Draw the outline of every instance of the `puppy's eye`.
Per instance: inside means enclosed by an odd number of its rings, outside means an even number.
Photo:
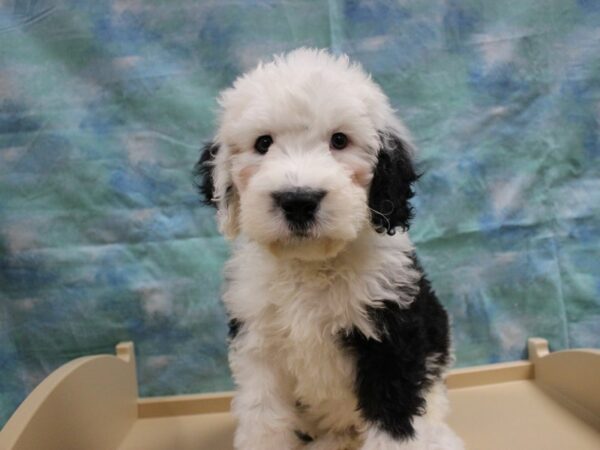
[[[267,153],[268,149],[272,145],[273,141],[272,137],[269,135],[264,135],[259,137],[258,137],[255,143],[254,147],[257,152],[261,154],[263,154]]]
[[[332,135],[330,142],[330,146],[335,149],[337,150],[341,150],[348,146],[348,137],[343,133],[336,133]]]

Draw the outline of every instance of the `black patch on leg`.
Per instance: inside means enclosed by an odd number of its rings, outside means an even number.
[[[419,282],[419,291],[411,305],[402,310],[396,302],[384,301],[381,308],[369,308],[368,312],[371,320],[380,337],[380,341],[368,338],[357,329],[352,330],[342,338],[345,346],[356,359],[356,372],[355,389],[360,410],[365,420],[375,423],[378,427],[397,439],[411,439],[414,435],[413,418],[424,414],[426,409],[425,394],[432,383],[430,377],[439,377],[440,367],[434,367],[429,374],[426,365],[427,357],[439,353],[438,361],[443,368],[448,362],[449,348],[449,329],[447,313],[437,299],[424,275]],[[418,264],[415,259],[415,266],[419,269]]]
[[[294,430],[295,435],[299,438],[298,439],[304,443],[308,443],[313,442],[314,439],[308,434],[299,430]]]

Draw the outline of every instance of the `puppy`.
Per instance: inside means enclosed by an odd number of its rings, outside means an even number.
[[[413,151],[407,130],[396,116],[385,95],[364,71],[345,56],[335,57],[322,50],[300,49],[258,67],[239,78],[220,95],[219,127],[213,142],[206,145],[196,166],[198,187],[206,203],[215,207],[220,231],[233,242],[233,255],[227,264],[223,300],[230,319],[230,366],[237,388],[231,409],[238,421],[233,445],[239,450],[266,450],[309,449],[340,450],[461,449],[462,443],[444,423],[447,406],[443,377],[451,358],[448,319],[419,266],[407,233],[412,213],[410,201],[417,176],[412,163]]]

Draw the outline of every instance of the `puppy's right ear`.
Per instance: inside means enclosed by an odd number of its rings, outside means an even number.
[[[230,239],[234,239],[238,235],[239,229],[238,221],[239,209],[239,197],[231,179],[228,157],[228,147],[211,142],[203,147],[200,158],[194,168],[194,181],[204,204],[217,208],[217,219],[220,232]]]
[[[219,150],[219,145],[212,142],[209,142],[202,148],[200,158],[194,167],[194,181],[200,195],[204,204],[217,208],[217,203],[215,197],[215,185],[214,181],[215,163],[216,156]]]

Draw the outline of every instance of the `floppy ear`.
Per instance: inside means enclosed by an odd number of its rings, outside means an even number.
[[[390,235],[394,235],[396,227],[401,227],[404,231],[408,230],[413,214],[413,210],[410,201],[414,194],[412,185],[419,177],[415,171],[412,162],[410,146],[394,133],[386,132],[379,132],[381,145],[370,188],[368,204],[371,209],[371,221],[376,231],[380,233],[386,232]]]
[[[194,181],[204,204],[217,208],[217,220],[219,225],[219,229],[226,237],[233,239],[238,235],[238,218],[239,201],[237,192],[232,183],[227,163],[226,149],[217,143],[209,142],[202,149],[199,161],[194,165]]]
[[[194,167],[194,181],[200,195],[203,203],[210,206],[217,207],[217,204],[215,198],[214,174],[215,166],[215,158],[219,150],[219,146],[213,142],[209,142],[202,147],[200,158]]]

